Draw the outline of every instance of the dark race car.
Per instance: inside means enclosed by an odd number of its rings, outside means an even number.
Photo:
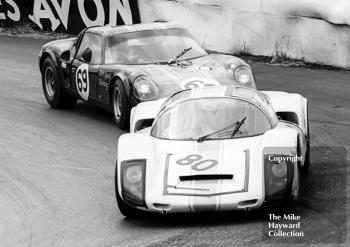
[[[113,112],[115,120],[118,126],[123,129],[128,127],[131,108],[142,102],[169,96],[178,91],[196,87],[223,85],[243,85],[248,87],[255,88],[255,81],[249,65],[237,57],[220,54],[209,54],[198,44],[187,30],[174,23],[159,23],[153,23],[114,27],[91,27],[84,30],[75,38],[56,40],[44,45],[39,53],[39,64],[42,77],[42,85],[45,96],[51,107],[56,108],[72,107],[78,99],[98,105]]]

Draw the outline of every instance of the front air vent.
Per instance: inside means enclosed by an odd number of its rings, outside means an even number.
[[[240,201],[237,206],[239,207],[237,208],[245,208],[255,206],[258,202],[258,200],[256,199],[252,199],[250,200]]]
[[[185,181],[202,180],[229,180],[233,179],[233,175],[231,174],[208,174],[206,175],[194,175],[184,176],[180,176],[180,181]]]

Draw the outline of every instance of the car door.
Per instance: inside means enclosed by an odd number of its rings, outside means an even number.
[[[86,32],[83,37],[71,65],[71,80],[72,84],[71,86],[72,90],[76,92],[82,100],[87,101],[98,100],[97,88],[98,88],[99,69],[101,65],[102,61],[103,36],[93,33]]]

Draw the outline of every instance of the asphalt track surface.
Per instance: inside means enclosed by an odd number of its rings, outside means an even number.
[[[311,171],[302,181],[303,188],[300,203],[288,211],[301,216],[301,224],[305,237],[298,239],[269,239],[264,236],[268,222],[267,212],[280,212],[275,209],[233,214],[158,217],[154,216],[141,219],[124,219],[116,206],[114,190],[114,171],[117,154],[116,146],[119,136],[123,133],[115,126],[111,114],[81,102],[74,108],[69,110],[56,110],[50,109],[42,93],[40,74],[38,70],[37,55],[41,45],[46,41],[39,40],[0,36],[0,246],[186,246],[281,246],[281,242],[287,246],[298,241],[300,246],[333,245],[349,246],[350,242],[347,237],[349,230],[349,198],[347,192],[349,185],[350,118],[350,73],[343,71],[312,70],[308,69],[282,67],[260,64],[253,64],[259,89],[264,90],[278,90],[301,93],[309,99],[312,160]]]

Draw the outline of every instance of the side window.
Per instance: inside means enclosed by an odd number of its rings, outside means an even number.
[[[82,53],[87,49],[85,48],[90,48],[92,51],[91,64],[101,64],[102,62],[102,37],[98,35],[89,33],[85,33],[85,34],[80,45],[76,58],[81,60]]]

